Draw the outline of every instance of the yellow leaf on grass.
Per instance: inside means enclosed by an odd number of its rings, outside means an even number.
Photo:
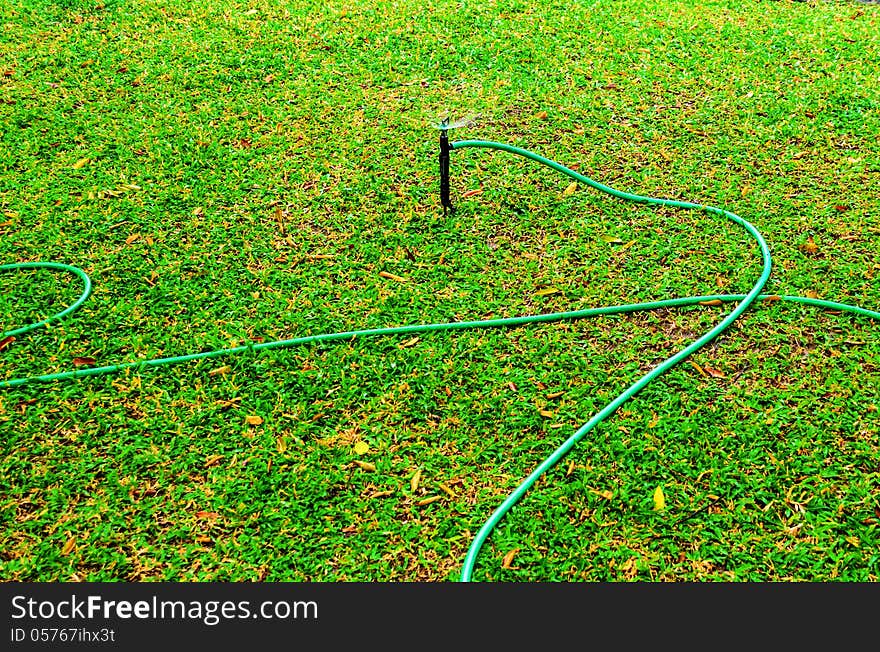
[[[421,339],[417,336],[413,337],[400,343],[399,346],[401,348],[410,348],[416,345]]]
[[[81,158],[73,164],[72,169],[80,169],[82,168],[90,162],[90,158]]]
[[[573,182],[568,185],[562,194],[564,198],[570,196],[577,190],[578,184],[577,182]]]
[[[654,511],[660,511],[664,510],[666,505],[664,491],[663,493],[662,485],[658,485],[655,490],[653,494]]]
[[[133,243],[139,239],[140,238],[140,234],[138,232],[127,237],[125,241],[125,244],[129,245]]]
[[[247,415],[245,418],[245,422],[249,425],[262,425],[263,421],[262,417],[254,415]]]
[[[548,287],[543,289],[536,292],[535,295],[537,297],[546,296],[559,293],[562,291],[555,287]]]
[[[593,489],[590,489],[591,492],[607,500],[611,500],[614,494],[609,490],[605,490],[601,491]]]
[[[76,537],[74,536],[67,540],[62,549],[61,554],[65,556],[71,553],[75,547],[76,543]]]
[[[370,448],[368,444],[362,441],[358,441],[354,446],[354,450],[355,454],[359,455],[363,455],[369,452]]]
[[[410,487],[412,492],[417,491],[421,477],[421,469],[417,469],[410,481]]]
[[[508,552],[504,557],[502,561],[501,567],[504,569],[509,569],[512,563],[514,557],[520,549],[516,548]]]
[[[615,236],[609,235],[604,235],[599,238],[606,243],[623,244],[623,240]]]
[[[370,472],[376,472],[376,466],[371,463],[358,460],[355,460],[355,464],[363,470]]]
[[[455,498],[455,494],[449,487],[442,483],[441,484],[440,482],[439,487],[445,493],[452,498]]]
[[[379,272],[380,277],[384,278],[398,282],[405,282],[408,280],[404,277],[403,277],[384,271]]]

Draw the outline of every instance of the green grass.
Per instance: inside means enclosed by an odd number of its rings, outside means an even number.
[[[544,312],[696,294],[747,291],[760,272],[758,252],[740,228],[696,213],[636,207],[581,188],[567,195],[568,179],[501,153],[461,150],[452,153],[454,215],[443,217],[437,195],[437,132],[429,126],[445,115],[481,114],[476,125],[454,135],[520,145],[622,190],[722,206],[753,222],[770,244],[775,263],[768,293],[807,294],[880,310],[880,7],[847,2],[592,2],[232,2],[0,1],[0,263],[47,259],[84,267],[96,285],[89,303],[63,323],[22,336],[0,352],[0,380],[72,369],[75,356],[109,364],[340,330]],[[206,580],[427,581],[456,579],[472,536],[506,494],[581,424],[647,370],[718,322],[726,308],[702,307],[507,330],[446,333],[272,352],[0,392],[0,578],[7,580]],[[729,333],[634,398],[543,478],[491,536],[477,563],[477,580],[877,581],[880,570],[880,340],[876,321],[774,302],[754,307]],[[1,276],[0,332],[40,319],[77,298],[76,282],[46,271]],[[656,486],[665,490],[666,510],[653,511]]]

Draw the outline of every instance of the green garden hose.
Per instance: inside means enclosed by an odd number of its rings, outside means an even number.
[[[842,303],[797,296],[760,294],[771,273],[772,261],[767,244],[754,226],[736,214],[712,206],[644,196],[623,192],[597,182],[560,164],[521,148],[489,141],[467,140],[448,143],[445,130],[441,134],[441,143],[446,142],[446,171],[448,175],[448,151],[470,147],[500,150],[541,163],[595,189],[623,200],[646,204],[698,210],[730,220],[745,228],[760,248],[763,265],[761,275],[747,294],[695,296],[572,311],[486,320],[412,325],[323,334],[214,350],[205,352],[97,367],[0,381],[0,390],[32,383],[57,381],[118,372],[129,369],[137,370],[240,353],[370,337],[481,328],[510,327],[648,310],[685,306],[709,302],[737,302],[736,307],[717,325],[686,347],[659,364],[631,385],[576,431],[536,468],[494,511],[475,536],[464,561],[460,581],[470,581],[480,549],[497,524],[534,484],[541,475],[556,464],[588,433],[653,380],[697,351],[729,327],[753,302],[761,300],[784,300],[832,310],[845,311],[880,320],[880,312]],[[91,292],[91,281],[83,270],[69,265],[46,262],[27,262],[0,265],[0,271],[47,268],[75,274],[83,283],[84,288],[80,297],[66,309],[42,321],[0,334],[0,340],[30,331],[67,316],[83,304]],[[444,197],[444,209],[449,206],[447,176]]]

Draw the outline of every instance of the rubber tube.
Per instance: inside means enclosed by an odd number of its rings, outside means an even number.
[[[760,294],[771,273],[772,261],[768,246],[755,227],[735,214],[716,207],[688,202],[643,196],[620,191],[595,181],[560,164],[518,147],[489,141],[469,140],[451,143],[451,149],[476,148],[496,149],[524,157],[547,166],[595,189],[623,200],[652,205],[701,210],[730,220],[744,227],[759,246],[762,259],[762,272],[748,294],[705,295],[562,312],[485,320],[412,325],[323,334],[247,345],[204,352],[0,381],[0,390],[38,382],[51,382],[118,372],[129,369],[142,369],[242,353],[340,341],[350,341],[369,337],[482,328],[510,327],[648,310],[720,302],[737,302],[737,306],[716,326],[686,347],[658,365],[631,385],[583,425],[538,466],[496,509],[480,529],[470,546],[463,564],[460,581],[470,581],[479,552],[485,541],[503,517],[523,496],[542,474],[556,464],[588,433],[653,380],[695,352],[723,332],[755,301],[784,300],[831,310],[845,311],[880,320],[880,312],[842,303],[789,295]],[[79,308],[91,292],[91,281],[81,269],[66,264],[37,262],[0,265],[0,271],[43,268],[58,269],[75,274],[83,281],[84,291],[74,304],[48,319],[2,334],[0,338],[26,332],[62,318]]]

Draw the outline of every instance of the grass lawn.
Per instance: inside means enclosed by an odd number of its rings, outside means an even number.
[[[532,314],[691,295],[747,292],[761,273],[759,250],[740,227],[707,214],[623,203],[507,153],[471,149],[452,151],[452,198],[458,209],[445,217],[438,201],[437,120],[479,114],[476,124],[451,133],[524,147],[622,190],[725,207],[754,224],[769,243],[775,262],[766,293],[809,295],[880,310],[880,6],[850,2],[412,2],[0,0],[0,263],[55,261],[82,267],[96,284],[90,301],[63,322],[18,337],[0,350],[0,381],[73,369],[76,363],[113,364],[336,331]],[[473,536],[497,505],[559,444],[641,375],[712,327],[733,308],[729,305],[681,308],[526,327],[390,337],[262,352],[0,391],[0,577],[4,580],[444,581],[456,579]],[[627,403],[544,476],[491,535],[478,558],[474,579],[494,581],[877,581],[880,574],[880,335],[876,320],[775,301],[753,306],[730,330]],[[76,279],[48,270],[0,273],[0,332],[39,320],[77,299]],[[658,486],[667,505],[654,509]]]

